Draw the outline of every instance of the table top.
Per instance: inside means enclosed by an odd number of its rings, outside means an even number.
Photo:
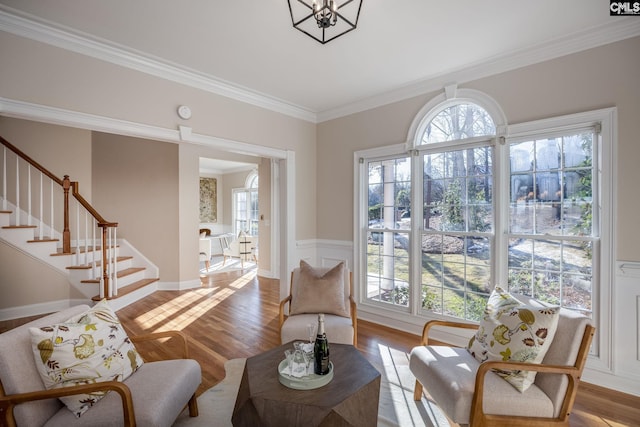
[[[334,367],[334,377],[328,384],[316,389],[308,390],[300,390],[288,388],[279,382],[278,365],[285,358],[284,351],[288,349],[293,349],[293,341],[285,344],[255,356],[248,358],[245,367],[245,373],[250,384],[252,398],[267,398],[271,400],[292,401],[302,404],[308,404],[326,407],[334,406],[359,390],[364,386],[382,376],[362,355],[353,345],[339,344],[330,344],[330,359]]]

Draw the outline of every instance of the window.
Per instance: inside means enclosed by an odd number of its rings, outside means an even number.
[[[611,213],[613,186],[610,176],[614,109],[603,110],[508,126],[499,107],[485,95],[435,100],[426,106],[413,123],[409,146],[380,148],[359,152],[358,170],[360,235],[356,252],[362,276],[361,302],[364,310],[394,312],[397,318],[410,321],[411,317],[449,317],[478,321],[494,284],[502,284],[513,291],[584,313],[597,321],[609,309],[595,303],[601,295],[608,299],[611,267]]]
[[[254,171],[249,174],[246,180],[245,189],[233,189],[233,206],[234,232],[236,236],[242,231],[252,236],[258,236],[258,223],[259,219],[258,200],[258,174]]]

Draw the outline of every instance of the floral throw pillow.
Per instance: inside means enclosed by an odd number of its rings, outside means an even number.
[[[115,380],[124,381],[144,363],[142,359],[131,342],[117,317],[104,299],[87,311],[70,319],[64,323],[37,328],[30,328],[32,346],[37,368],[47,390],[69,386]],[[96,392],[59,398],[78,418],[103,397],[108,392]]]
[[[490,296],[482,319],[477,332],[470,340],[467,349],[480,363],[488,360],[511,361],[530,363],[541,363],[550,346],[556,331],[560,311],[559,307],[530,306],[523,303],[499,287],[496,287]],[[506,380],[518,390],[524,392],[535,381],[536,371],[515,370],[511,371],[496,370],[496,373]]]

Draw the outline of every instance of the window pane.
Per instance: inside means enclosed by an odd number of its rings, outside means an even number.
[[[406,229],[410,227],[411,184],[410,158],[401,158],[368,163],[368,219],[370,228],[402,228]]]
[[[409,241],[407,233],[402,233],[383,231],[368,231],[367,236],[367,299],[398,306],[408,307],[410,299],[409,276]]]
[[[495,126],[493,121],[489,114],[482,108],[475,104],[470,103],[468,104],[459,104],[447,107],[435,116],[427,126],[423,135],[421,144],[458,140],[477,136],[490,135],[495,135]]]
[[[536,237],[531,239],[511,239],[509,250],[509,290],[514,292],[532,296],[537,299],[566,307],[581,310],[589,316],[592,308],[592,298],[593,261],[591,254],[591,242],[576,240],[561,240],[551,241]]]
[[[424,182],[423,186],[424,218],[425,229],[431,229],[441,231],[467,231],[490,232],[493,226],[492,188],[493,184],[492,169],[492,147],[478,147],[468,149],[423,155]]]

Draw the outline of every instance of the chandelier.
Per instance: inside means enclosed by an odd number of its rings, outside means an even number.
[[[299,30],[323,44],[351,31],[356,28],[361,8],[362,0],[288,0],[293,27]]]

